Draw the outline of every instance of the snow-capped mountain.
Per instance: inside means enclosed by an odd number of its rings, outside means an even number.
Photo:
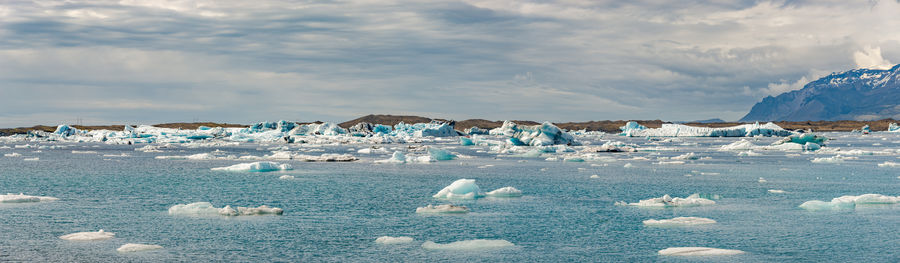
[[[900,119],[900,63],[888,70],[858,69],[832,74],[806,84],[802,89],[784,93],[774,97],[770,96],[765,98],[754,106],[740,121],[786,121],[831,120],[869,120],[889,118]]]

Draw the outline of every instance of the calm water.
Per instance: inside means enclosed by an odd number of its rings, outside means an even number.
[[[0,204],[0,261],[76,261],[105,262],[192,261],[314,262],[479,261],[506,262],[524,261],[649,262],[715,261],[754,262],[792,261],[807,262],[900,262],[900,205],[861,206],[845,211],[809,212],[796,207],[804,201],[870,193],[900,196],[900,168],[877,167],[878,162],[898,161],[898,153],[866,155],[838,164],[811,163],[809,159],[835,154],[800,154],[796,152],[758,151],[762,156],[738,156],[736,152],[717,151],[717,147],[739,140],[727,138],[681,138],[674,142],[651,142],[643,138],[624,138],[606,135],[603,139],[620,140],[659,150],[611,154],[615,161],[575,163],[483,153],[487,146],[436,145],[474,158],[424,164],[376,165],[373,160],[386,159],[390,154],[356,154],[359,145],[321,147],[331,153],[352,153],[362,160],[350,163],[314,163],[287,161],[295,170],[264,173],[214,172],[209,169],[243,162],[235,160],[198,161],[153,159],[159,155],[186,155],[219,149],[233,155],[263,155],[271,153],[259,144],[195,149],[177,147],[162,153],[135,152],[133,146],[94,144],[69,144],[63,149],[0,149],[0,153],[20,152],[24,157],[0,157],[0,191],[59,197],[60,201],[25,204]],[[483,192],[510,185],[525,192],[522,198],[453,201],[471,208],[472,212],[464,215],[427,216],[414,213],[418,206],[449,203],[430,196],[460,178],[476,179]],[[285,209],[283,216],[208,217],[171,216],[166,212],[171,205],[207,201],[218,207],[269,205]],[[900,135],[878,133],[867,136],[831,133],[829,147],[880,151],[900,149]],[[695,193],[721,195],[713,206],[657,209],[613,205],[617,201],[634,202],[667,194],[683,197]],[[470,239],[505,239],[517,245],[513,248],[488,251],[449,252],[423,250],[423,241],[443,243]],[[687,258],[656,255],[658,250],[679,246],[702,246],[742,250],[748,253],[736,256]],[[718,224],[675,228],[645,227],[642,220],[694,216],[715,219]],[[100,229],[117,234],[113,239],[94,242],[74,242],[58,239],[59,235]],[[678,156],[689,151],[707,158],[680,165],[657,165],[658,157]],[[159,244],[163,250],[124,254],[115,251],[124,243]],[[373,240],[385,236],[412,236],[416,241],[401,245],[379,245]],[[777,138],[763,138],[755,144],[769,144]],[[295,180],[278,180],[284,174],[296,176]],[[769,188],[785,190],[784,194],[768,193]],[[640,155],[650,160],[626,160]],[[40,157],[40,161],[22,161],[28,157]],[[103,157],[125,153],[131,157]],[[98,153],[73,154],[72,150]],[[291,144],[292,150],[307,148]]]

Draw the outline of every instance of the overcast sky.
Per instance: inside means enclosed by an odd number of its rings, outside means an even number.
[[[900,61],[900,4],[896,1],[641,1],[565,0],[559,1],[443,0],[286,1],[272,0],[236,1],[136,0],[41,1],[0,0],[0,127],[71,123],[80,118],[84,124],[122,124],[204,121],[248,123],[265,120],[344,121],[369,113],[404,114],[457,119],[473,118],[572,121],[615,119],[696,120],[714,118],[737,120],[763,97],[801,88],[805,83],[833,72],[861,67],[882,68]]]

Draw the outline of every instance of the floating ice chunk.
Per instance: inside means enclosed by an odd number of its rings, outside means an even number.
[[[731,249],[724,249],[704,247],[671,247],[658,251],[658,255],[677,256],[715,256],[736,255],[745,253],[744,251]]]
[[[407,158],[406,157],[404,153],[399,151],[395,151],[392,155],[392,157],[388,159],[375,161],[375,163],[390,163],[401,164],[406,163]]]
[[[226,206],[223,208],[217,208],[208,202],[194,202],[196,203],[174,205],[168,209],[170,215],[208,216],[218,215],[231,216],[254,215],[279,215],[283,214],[283,209],[279,208],[270,207],[263,205],[255,208],[251,207],[239,207],[235,209],[230,206]]]
[[[457,156],[446,150],[442,149],[433,148],[429,148],[428,151],[432,159],[440,161],[453,160],[457,158]]]
[[[657,164],[662,165],[678,165],[685,164],[685,162],[683,161],[659,161],[661,162],[657,162]]]
[[[24,195],[23,193],[17,194],[13,194],[9,193],[5,195],[0,195],[0,203],[21,203],[38,202],[55,201],[59,199],[54,197],[40,196],[36,196]]]
[[[419,138],[432,136],[435,137],[439,137],[458,136],[459,134],[454,129],[453,123],[434,121],[427,123],[417,123],[412,125],[401,122],[395,125],[390,133],[391,135],[398,136]]]
[[[589,177],[593,179],[600,178],[600,176],[595,174],[596,175],[592,175]]]
[[[900,167],[900,163],[887,161],[886,162],[878,164],[877,166],[880,167]]]
[[[459,137],[460,141],[460,145],[465,146],[470,146],[475,145],[473,139],[466,137]]]
[[[415,240],[411,237],[402,236],[400,237],[383,236],[376,239],[375,243],[387,245],[400,244],[412,243]]]
[[[116,234],[109,232],[105,232],[102,229],[97,232],[81,232],[64,235],[59,237],[60,239],[74,241],[95,241],[111,239]]]
[[[668,195],[664,195],[663,197],[641,200],[637,203],[633,203],[617,202],[618,205],[624,205],[646,207],[686,207],[706,205],[710,205],[715,204],[715,201],[705,198],[701,198],[699,194],[694,194],[685,198],[681,198],[677,197],[673,198]]]
[[[651,219],[643,221],[643,225],[654,226],[685,226],[696,225],[713,224],[717,222],[711,219],[698,217],[677,217],[670,219],[663,219],[659,220]]]
[[[842,163],[846,160],[850,160],[859,159],[856,157],[846,157],[839,155],[838,155],[831,157],[827,157],[815,158],[810,161],[813,163]]]
[[[632,135],[630,134],[634,131],[646,130],[648,128],[645,126],[641,125],[636,122],[632,121],[628,121],[625,126],[620,127],[620,129],[623,132],[619,135],[630,136]]]
[[[755,152],[751,151],[753,150],[747,150],[749,151],[740,152],[739,151],[738,156],[761,156],[762,154]]]
[[[741,137],[764,136],[788,136],[793,134],[793,132],[786,130],[775,124],[770,122],[762,125],[758,123],[752,124],[746,124],[729,127],[715,128],[689,126],[680,124],[662,124],[661,128],[654,129],[632,130],[625,135],[633,137],[643,137],[647,136],[652,137]]]
[[[494,190],[487,193],[486,192],[486,196],[495,197],[521,197],[522,195],[522,191],[510,186],[506,187],[505,187]]]
[[[424,207],[420,207],[416,209],[416,213],[468,213],[469,209],[464,206],[460,206],[449,204],[442,205],[438,205],[436,206],[432,205],[428,205]]]
[[[24,158],[23,161],[39,161],[39,158],[38,157],[35,157],[31,158]]]
[[[459,199],[474,199],[481,196],[480,189],[475,183],[475,179],[460,179],[455,181],[448,186],[439,191],[437,194],[433,195],[434,198]]]
[[[630,163],[627,163],[622,167],[627,168],[631,168],[634,166]]]
[[[211,170],[216,171],[243,172],[265,172],[283,170],[293,170],[292,166],[288,164],[281,164],[274,162],[263,161],[263,162],[244,163],[232,165],[233,166],[212,168]]]
[[[523,145],[538,146],[562,144],[572,145],[576,144],[574,137],[570,134],[563,131],[551,123],[545,122],[540,125],[529,126],[523,125],[519,125],[510,121],[505,121],[501,127],[490,130],[490,135],[502,135],[510,137],[510,142],[516,145]]]
[[[817,145],[821,145],[828,140],[826,137],[806,133],[802,134],[798,134],[789,136],[772,144],[777,145],[787,143],[794,143],[802,145],[809,143],[812,143]]]
[[[625,143],[617,141],[609,141],[600,146],[593,146],[585,147],[581,152],[637,152],[637,146],[625,144]]]
[[[786,193],[786,191],[777,189],[769,189],[768,192],[771,193],[781,194],[782,193]]]
[[[4,154],[4,157],[18,157],[22,156],[21,154],[17,153],[13,152],[15,153]]]
[[[295,177],[290,175],[283,175],[279,177],[279,179],[284,180],[291,180],[295,179]]]
[[[123,253],[146,251],[162,249],[163,247],[158,245],[140,244],[131,243],[127,243],[117,248],[117,251]]]
[[[214,155],[209,153],[200,153],[196,154],[183,156],[156,156],[155,159],[175,159],[196,160],[211,160],[220,159],[220,158]]]
[[[70,152],[73,154],[98,154],[98,152],[96,151],[82,151],[74,150]]]
[[[758,183],[765,183],[768,181],[762,177],[759,177],[758,179]]]
[[[826,202],[818,200],[807,201],[800,205],[800,208],[812,211],[831,210],[837,210],[854,208],[857,205],[889,204],[895,204],[900,203],[900,196],[887,196],[879,194],[865,194],[857,196],[844,196],[833,198],[830,202]]]
[[[725,151],[731,151],[750,150],[755,148],[758,147],[751,142],[745,139],[740,140],[720,147],[720,150]]]
[[[360,149],[356,152],[358,153],[363,154],[384,154],[388,153],[388,150],[386,148],[382,147],[368,147],[370,148],[366,148]]]
[[[349,162],[359,160],[355,156],[348,154],[322,154],[318,156],[312,155],[304,155],[291,155],[291,159],[300,161],[311,162]]]
[[[473,239],[475,240],[468,240],[460,241],[444,244],[440,244],[429,241],[424,242],[422,246],[424,249],[431,250],[441,250],[464,251],[491,250],[516,246],[509,241],[503,240]]]

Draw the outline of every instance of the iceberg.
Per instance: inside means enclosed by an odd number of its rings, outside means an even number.
[[[171,215],[207,216],[219,215],[228,216],[260,215],[279,215],[283,214],[283,209],[279,208],[271,207],[264,205],[257,207],[238,207],[235,209],[230,206],[226,206],[222,208],[217,208],[208,202],[194,202],[196,203],[184,204],[178,204],[173,206],[168,209],[168,213]]]
[[[453,160],[457,158],[457,156],[446,150],[430,147],[428,149],[429,155],[430,155],[432,159],[439,161]]]
[[[464,134],[465,133],[469,135],[486,135],[490,133],[490,130],[488,129],[483,129],[476,126],[474,126],[472,127],[464,130]]]
[[[54,197],[40,196],[36,196],[24,195],[23,193],[17,194],[9,193],[5,195],[0,195],[0,203],[23,203],[38,202],[55,201],[59,199]]]
[[[510,121],[504,121],[503,125],[490,131],[490,135],[501,135],[510,137],[510,144],[521,146],[525,145],[536,146],[556,145],[558,144],[573,145],[577,144],[573,136],[549,122],[544,122],[543,124],[531,126],[519,125]]]
[[[22,156],[21,154],[13,152],[14,153],[4,154],[4,157],[18,157]]]
[[[633,203],[617,202],[618,205],[624,205],[646,207],[687,207],[707,205],[711,205],[715,204],[715,201],[705,198],[701,198],[699,194],[694,194],[685,198],[681,198],[677,197],[673,198],[668,195],[664,195],[663,197],[647,199],[648,200],[641,200],[637,203]]]
[[[859,159],[856,157],[846,157],[839,155],[835,155],[837,156],[815,158],[810,161],[813,163],[842,163],[846,160],[850,160]]]
[[[641,125],[636,122],[632,121],[630,121],[626,123],[626,125],[619,128],[623,132],[619,135],[622,135],[632,137],[631,132],[633,131],[637,131],[649,129],[645,126]]]
[[[294,135],[304,135],[308,136],[313,135],[320,135],[333,136],[338,135],[349,134],[349,131],[340,127],[336,124],[327,122],[316,124],[317,123],[299,125],[295,128],[292,129],[290,133]]]
[[[445,122],[433,121],[429,123],[418,123],[410,125],[402,122],[396,124],[390,134],[394,136],[411,137],[421,138],[422,137],[439,137],[458,136],[459,134],[454,129],[454,122]]]
[[[401,164],[406,163],[407,159],[407,158],[404,153],[399,151],[395,151],[392,155],[392,157],[388,159],[375,161],[375,163],[388,163]]]
[[[745,253],[744,251],[731,249],[724,249],[704,247],[671,247],[658,251],[658,255],[677,256],[715,256],[736,255]]]
[[[437,194],[433,195],[434,198],[457,199],[474,199],[483,195],[480,193],[480,189],[475,183],[475,179],[460,179],[455,181],[448,186],[439,191]]]
[[[637,130],[630,130],[626,135],[632,137],[741,137],[764,136],[788,136],[794,134],[794,132],[786,130],[771,122],[766,124],[760,125],[758,122],[753,124],[746,124],[729,127],[715,128],[689,126],[680,124],[662,124],[662,128]]]
[[[595,146],[585,147],[581,152],[637,152],[637,146],[632,145],[628,145],[622,142],[614,141],[609,141],[600,146]]]
[[[211,170],[216,171],[241,172],[266,172],[284,170],[293,170],[292,166],[288,164],[281,164],[274,162],[265,161],[261,162],[257,162],[236,164],[231,166],[223,167],[211,168]]]
[[[717,222],[711,219],[698,217],[677,217],[670,219],[663,219],[659,220],[651,219],[643,221],[643,225],[654,226],[688,226],[695,225],[714,224]]]
[[[137,252],[155,250],[162,249],[163,247],[158,245],[140,244],[131,243],[127,243],[117,248],[117,251],[123,253]]]
[[[63,124],[57,127],[57,129],[52,133],[55,134],[60,135],[64,137],[71,136],[82,133],[85,133],[73,127]]]
[[[110,232],[105,232],[102,229],[97,232],[81,232],[64,235],[59,237],[60,239],[74,241],[94,241],[105,240],[113,238],[115,234]]]
[[[876,165],[879,167],[900,167],[900,163],[887,161],[886,162],[878,164]]]
[[[828,138],[821,136],[806,133],[800,134],[791,135],[773,143],[773,145],[777,145],[787,143],[795,143],[803,145],[809,143],[813,143],[819,145],[821,145],[828,140]]]
[[[427,250],[440,250],[463,251],[492,250],[516,246],[509,241],[503,240],[473,239],[475,240],[468,240],[452,242],[453,243],[441,244],[435,243],[431,241],[427,241],[423,243],[422,247]]]
[[[519,197],[523,196],[522,191],[510,186],[500,188],[489,192],[485,194],[486,196],[493,197]]]
[[[469,211],[468,207],[448,204],[438,205],[436,206],[432,205],[428,205],[424,207],[419,207],[416,209],[416,213],[468,213]]]
[[[887,196],[879,194],[865,194],[857,196],[850,196],[850,195],[833,198],[830,202],[826,202],[818,200],[813,200],[805,202],[798,207],[811,211],[839,210],[855,208],[858,205],[894,204],[900,203],[900,196]]]
[[[890,123],[888,129],[889,132],[900,132],[900,125],[899,125],[896,123]]]
[[[389,126],[378,124],[373,124],[366,122],[360,122],[353,126],[348,129],[350,135],[355,136],[362,137],[378,135],[389,134],[393,129]]]
[[[412,243],[415,240],[411,237],[402,236],[400,237],[383,236],[376,239],[375,243],[387,245],[400,244]]]
[[[771,193],[781,194],[782,193],[786,193],[786,191],[778,189],[769,189],[768,192]]]
[[[475,145],[473,139],[466,137],[459,137],[460,139],[460,145],[465,146],[471,146]]]
[[[290,175],[281,175],[279,178],[279,179],[284,180],[291,180],[295,179],[295,177]]]

